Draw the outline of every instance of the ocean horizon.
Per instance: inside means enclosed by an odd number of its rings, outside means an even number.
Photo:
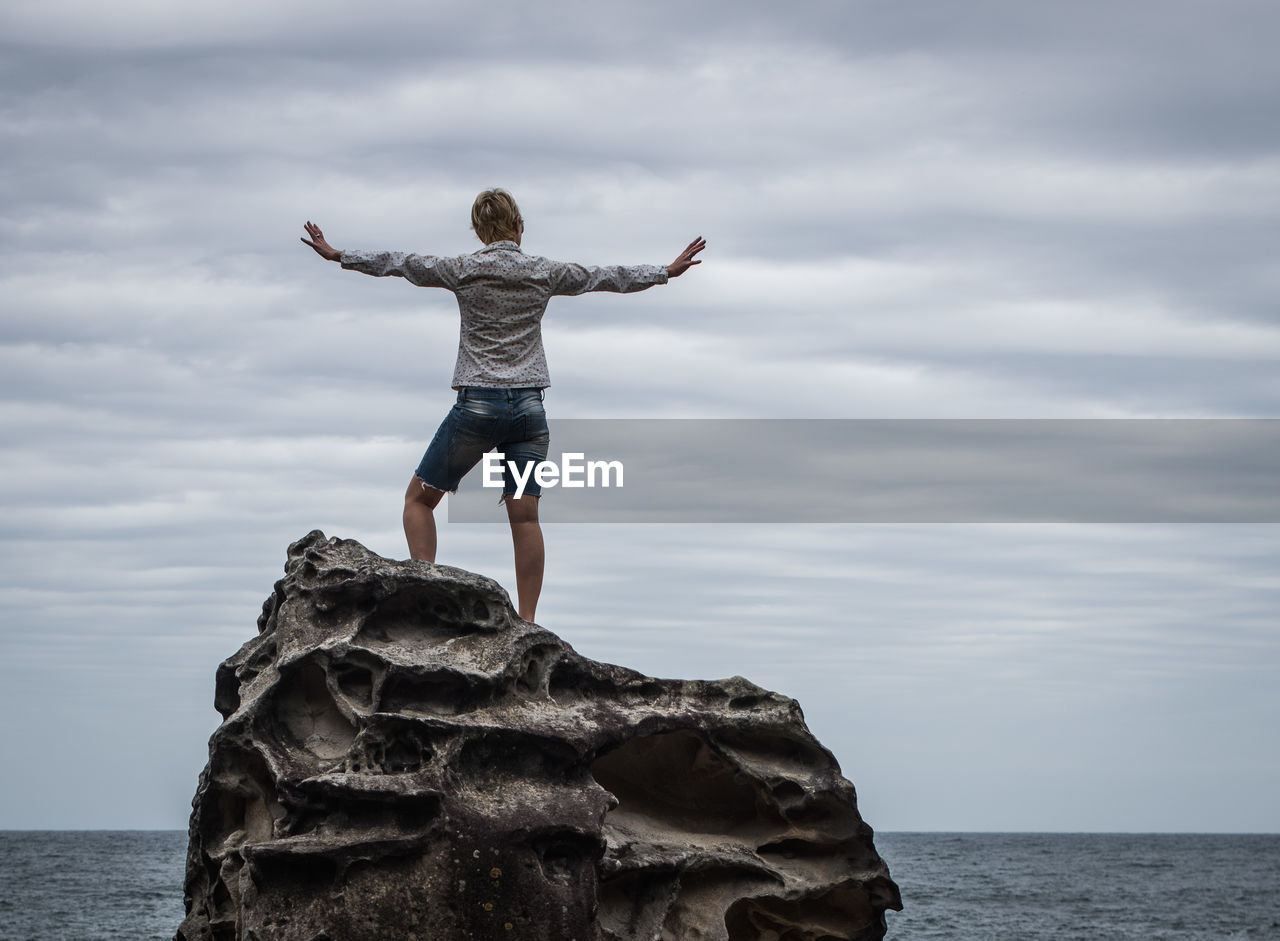
[[[902,892],[904,911],[887,913],[888,938],[964,941],[1100,941],[1205,941],[1227,939],[1280,939],[1280,833],[981,832],[879,831],[874,841]],[[170,941],[184,915],[182,888],[187,844],[186,830],[23,830],[0,830],[0,941]]]

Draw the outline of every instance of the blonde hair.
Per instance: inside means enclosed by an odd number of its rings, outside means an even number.
[[[479,193],[474,202],[471,213],[471,226],[481,241],[487,244],[502,240],[516,240],[521,219],[520,211],[513,197],[504,189],[496,188]]]

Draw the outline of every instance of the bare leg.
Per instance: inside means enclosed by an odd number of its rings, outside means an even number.
[[[519,614],[525,620],[534,621],[543,581],[545,558],[544,544],[538,517],[538,497],[527,495],[517,498],[512,495],[505,498],[512,533],[514,552]]]
[[[442,491],[429,487],[415,475],[411,480],[405,494],[403,513],[403,525],[411,558],[435,562],[437,547],[437,537],[433,511],[444,495]]]

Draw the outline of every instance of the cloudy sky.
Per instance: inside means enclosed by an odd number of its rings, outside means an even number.
[[[451,295],[341,271],[298,243],[304,220],[318,221],[336,246],[459,254],[478,246],[466,223],[475,192],[499,184],[521,201],[529,252],[588,263],[668,263],[695,234],[708,239],[705,263],[671,285],[628,297],[599,294],[553,302],[544,328],[553,380],[547,409],[558,418],[1279,418],[1280,126],[1274,119],[1280,8],[1268,0],[921,0],[603,4],[245,2],[10,0],[0,10],[2,213],[0,636],[0,828],[183,828],[211,731],[214,668],[249,637],[290,542],[316,527],[403,558],[399,496],[450,399],[458,315]],[[1280,831],[1280,756],[1271,744],[1280,710],[1280,525],[741,524],[547,524],[548,580],[539,619],[586,655],[677,678],[741,675],[800,699],[810,724],[858,787],[863,815],[880,830]],[[440,559],[514,584],[504,525],[444,524]],[[770,498],[806,480],[750,480],[738,467],[730,482]]]

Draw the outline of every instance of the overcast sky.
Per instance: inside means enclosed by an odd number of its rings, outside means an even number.
[[[708,239],[704,264],[672,284],[632,296],[591,295],[554,301],[545,322],[553,418],[1280,418],[1280,123],[1274,121],[1280,8],[1268,0],[987,0],[647,3],[226,2],[11,0],[0,7],[0,160],[2,476],[0,687],[0,828],[184,828],[211,731],[214,668],[249,638],[290,543],[315,527],[403,558],[399,496],[450,400],[458,315],[451,295],[339,270],[297,242],[309,218],[339,247],[459,254],[479,247],[467,224],[474,193],[498,184],[520,200],[529,252],[587,263],[668,263],[694,235]],[[1271,743],[1280,713],[1280,525],[547,525],[548,573],[538,619],[586,655],[672,678],[743,675],[799,699],[811,726],[856,785],[867,822],[884,829],[1280,831],[1280,755]],[[443,524],[440,559],[514,584],[505,525]],[[757,488],[761,502],[806,480],[744,480],[733,484]]]

